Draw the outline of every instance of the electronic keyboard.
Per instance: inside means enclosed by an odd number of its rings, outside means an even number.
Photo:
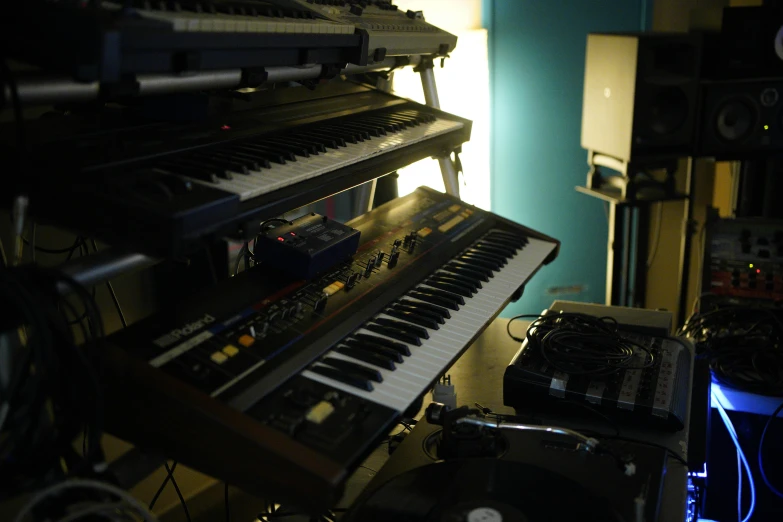
[[[457,37],[426,22],[421,12],[399,10],[397,5],[388,0],[277,0],[281,4],[299,10],[307,10],[315,16],[322,17],[337,23],[354,25],[359,33],[367,34],[366,59],[369,63],[381,61],[388,56],[430,55],[439,56],[446,56],[456,48]]]
[[[106,356],[107,431],[143,447],[157,448],[176,460],[254,493],[292,500],[316,511],[334,505],[347,476],[377,444],[408,409],[410,414],[419,400],[510,300],[518,298],[526,282],[540,267],[556,258],[560,244],[555,240],[431,189],[421,188],[409,196],[392,201],[347,224],[362,233],[359,249],[352,258],[309,280],[298,280],[260,264],[197,297],[113,334],[101,349]]]
[[[8,57],[40,67],[47,73],[61,73],[83,82],[101,82],[103,96],[139,95],[136,76],[148,74],[182,74],[217,70],[246,69],[252,87],[264,81],[264,67],[295,66],[318,63],[336,72],[349,63],[366,65],[366,34],[357,33],[353,24],[330,21],[292,5],[281,5],[280,0],[120,0],[93,2],[82,0],[27,0],[7,5],[0,20],[0,40]]]
[[[46,119],[28,124],[29,141],[36,143],[25,168],[29,175],[15,177],[16,189],[7,193],[25,192],[30,196],[31,212],[40,222],[50,221],[111,243],[157,256],[181,256],[203,246],[204,239],[232,237],[245,241],[254,238],[263,220],[371,180],[426,157],[447,155],[470,138],[470,121],[364,86],[346,82],[332,82],[312,91],[302,87],[273,90],[254,102],[235,102],[251,108],[219,114],[197,123],[159,123],[149,119],[128,123],[127,115],[117,124],[106,114],[82,124],[77,116]],[[14,126],[7,125],[7,141],[13,143]]]

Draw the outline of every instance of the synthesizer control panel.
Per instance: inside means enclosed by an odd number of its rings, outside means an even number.
[[[557,255],[557,241],[440,193],[420,187],[415,193],[388,203],[346,224],[361,233],[360,247],[351,258],[309,279],[298,279],[261,263],[197,297],[110,336],[107,395],[116,406],[107,417],[107,430],[129,441],[157,448],[188,465],[251,491],[266,490],[283,496],[307,491],[309,502],[324,509],[334,501],[347,474],[461,354],[510,300],[518,297],[528,278]],[[242,471],[252,462],[254,466],[285,466],[293,483],[286,485],[284,478]],[[206,439],[222,442],[216,451],[203,452]],[[164,420],[158,430],[156,422],[138,422],[140,418]]]
[[[748,302],[774,302],[783,299],[783,221],[752,219],[724,219],[708,225],[707,236],[707,247],[705,251],[703,291],[723,299]]]
[[[366,59],[368,63],[381,61],[388,56],[404,56],[420,54],[444,56],[456,48],[457,37],[426,22],[420,12],[408,10],[404,12],[389,0],[284,0],[289,4],[300,9],[308,9],[317,16],[323,17],[335,23],[346,24],[353,24],[358,31],[368,35]]]

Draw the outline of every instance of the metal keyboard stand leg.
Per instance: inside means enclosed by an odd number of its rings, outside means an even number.
[[[428,58],[422,57],[422,61],[414,70],[420,73],[426,105],[440,110],[440,105],[434,75],[434,67],[432,58]],[[460,198],[459,187],[457,170],[449,152],[449,154],[438,159],[447,195],[448,194]]]

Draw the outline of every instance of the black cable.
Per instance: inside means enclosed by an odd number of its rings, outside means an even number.
[[[783,409],[783,403],[781,403],[770,416],[766,422],[760,438],[757,457],[760,473],[765,484],[776,496],[783,498],[783,492],[782,492],[774,486],[768,478],[764,469],[762,451],[766,434],[772,422]]]
[[[774,396],[783,396],[783,321],[781,317],[783,311],[769,308],[728,306],[710,311],[692,315],[678,333],[689,336],[694,340],[698,357],[708,359],[714,380],[724,385],[752,393]]]
[[[655,237],[652,250],[649,255],[646,261],[646,267],[649,269],[652,265],[657,255],[661,237],[663,214],[663,203],[661,200],[658,204],[658,213],[657,217]]]
[[[661,444],[656,443],[624,436],[612,435],[608,435],[588,430],[580,430],[581,433],[594,436],[600,439],[618,440],[631,443],[644,445],[664,450],[670,456],[689,469],[689,465],[686,459],[681,456],[671,449]]]
[[[112,284],[111,281],[107,280],[106,283],[107,288],[110,294],[122,324],[123,328],[127,328],[127,323],[120,304]],[[91,243],[94,251],[97,255],[98,251],[97,244],[95,239],[91,239]]]
[[[187,505],[178,485],[174,476],[167,462],[164,465],[169,474],[171,478],[172,485],[174,486],[176,493],[179,499],[185,515],[187,522],[192,522],[190,514]]]
[[[44,486],[65,474],[78,475],[86,471],[90,464],[103,461],[99,443],[103,424],[103,402],[99,360],[90,357],[75,344],[72,332],[55,306],[58,283],[66,284],[74,295],[80,299],[95,327],[91,332],[81,325],[86,342],[100,342],[103,332],[97,309],[88,292],[69,277],[54,270],[31,265],[11,270],[0,270],[0,297],[8,308],[19,315],[10,318],[23,325],[26,342],[12,362],[9,383],[0,396],[8,412],[3,422],[0,446],[0,498]],[[71,446],[72,440],[85,427],[85,445],[88,461],[78,456]],[[73,311],[75,306],[67,301],[65,305]]]
[[[227,482],[224,482],[224,496],[225,518],[225,522],[230,522],[231,520],[230,512],[229,491],[229,487]]]
[[[247,253],[247,248],[248,244],[245,242],[238,252],[234,268],[234,276],[238,275],[240,263]]]
[[[45,253],[50,254],[61,254],[70,253],[77,249],[83,241],[83,237],[78,236],[73,244],[69,247],[62,248],[56,249],[43,247],[36,245],[34,239],[32,243],[23,237],[22,239],[25,244],[32,247],[36,251]]]
[[[654,356],[647,347],[621,335],[617,321],[610,317],[598,317],[577,313],[560,313],[540,316],[536,315],[522,315],[512,318],[507,325],[507,332],[511,338],[522,343],[523,340],[511,334],[510,325],[514,320],[525,318],[536,318],[527,330],[526,337],[530,347],[538,353],[553,368],[571,375],[582,375],[605,376],[624,370],[649,368],[654,364]],[[636,366],[636,349],[646,353],[644,363]]]
[[[147,509],[151,510],[153,509],[160,496],[169,482],[173,478],[173,473],[176,469],[178,462],[174,461],[170,469],[166,468],[167,470],[167,474],[164,480],[156,492],[149,504]]]

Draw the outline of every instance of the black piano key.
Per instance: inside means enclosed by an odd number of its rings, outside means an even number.
[[[362,115],[362,119],[373,124],[377,125],[382,128],[388,132],[396,132],[405,128],[405,126],[399,123],[391,121],[381,118],[374,117],[373,115]]]
[[[366,129],[359,125],[357,125],[351,120],[338,120],[331,123],[348,131],[356,134],[362,137],[362,139],[369,140],[371,136],[370,132]]]
[[[247,143],[237,143],[232,146],[240,150],[246,151],[250,154],[254,154],[271,162],[279,164],[286,164],[286,159],[282,154],[268,150],[268,149],[255,145]]]
[[[439,323],[437,320],[422,314],[418,314],[410,310],[394,308],[385,311],[384,313],[390,316],[418,325],[435,330],[439,329]]]
[[[433,295],[438,296],[445,299],[450,299],[454,301],[460,305],[464,305],[465,303],[463,296],[444,290],[439,289],[432,287],[434,288],[418,288],[418,290],[427,292]]]
[[[233,175],[228,170],[225,164],[221,164],[218,160],[210,160],[207,158],[193,158],[189,157],[182,157],[172,160],[177,163],[188,166],[192,168],[199,169],[214,173],[218,178],[227,179],[233,179]]]
[[[244,161],[248,168],[252,170],[258,171],[264,168],[271,168],[271,164],[269,160],[259,155],[255,155],[240,149],[228,148],[222,154],[228,155],[242,161]]]
[[[346,146],[345,141],[341,138],[328,135],[324,133],[320,133],[310,130],[305,131],[299,131],[298,134],[305,137],[320,141],[326,147],[330,148],[335,149]]]
[[[429,311],[421,307],[404,305],[406,304],[397,303],[392,306],[392,310],[404,312],[408,312],[419,315],[428,319],[432,320],[439,324],[445,324],[445,319],[440,315],[434,312]]]
[[[321,126],[324,130],[333,132],[337,133],[347,141],[354,144],[365,141],[364,133],[350,129],[334,124],[328,124]],[[367,135],[367,139],[369,139],[369,135]]]
[[[483,240],[471,246],[471,248],[489,253],[493,253],[499,255],[505,256],[509,258],[515,256],[517,249],[500,244],[487,242]]]
[[[411,119],[415,121],[419,124],[426,123],[426,119],[418,114],[410,111],[399,111],[395,113],[401,117],[406,117]]]
[[[309,148],[301,144],[291,142],[287,139],[266,136],[264,139],[265,144],[274,146],[283,150],[286,150],[291,152],[298,156],[305,157],[309,157],[310,153]]]
[[[521,242],[523,245],[529,242],[528,238],[523,234],[521,234],[495,229],[490,231],[487,235],[488,236],[503,238],[509,241],[517,242]]]
[[[441,267],[441,271],[442,270],[460,275],[464,277],[468,277],[474,279],[479,282],[488,282],[490,278],[482,272],[478,272],[469,268],[469,267],[462,265],[453,264],[450,263]]]
[[[463,297],[471,298],[473,294],[470,288],[468,288],[458,283],[449,282],[433,277],[425,281],[426,284],[435,288],[453,293]]]
[[[168,162],[163,162],[158,166],[163,170],[170,173],[185,176],[203,181],[217,184],[219,182],[219,178],[215,172],[208,169],[191,167],[191,166],[178,163]]]
[[[325,152],[325,148],[321,145],[310,140],[305,139],[295,134],[291,135],[281,136],[278,141],[282,141],[284,143],[288,143],[305,148],[311,155],[316,155],[322,152]]]
[[[354,144],[364,140],[354,134],[349,132],[344,129],[328,125],[323,124],[318,127],[319,131],[337,136],[343,140],[347,143]]]
[[[362,341],[355,339],[348,339],[343,344],[353,348],[366,351],[373,354],[378,354],[390,359],[396,363],[403,363],[404,361],[403,356],[404,354],[394,349],[375,343]],[[410,356],[410,352],[406,345],[404,345]]]
[[[413,120],[409,118],[405,118],[393,115],[394,114],[384,114],[382,117],[386,118],[388,121],[396,123],[401,125],[405,128],[413,127],[419,124]]]
[[[265,138],[261,138],[257,139],[244,141],[243,144],[255,146],[261,150],[269,153],[278,155],[286,161],[297,161],[296,154],[291,150],[285,147],[281,147],[274,143],[267,143]]]
[[[383,376],[379,371],[365,366],[342,359],[338,359],[333,357],[325,357],[321,362],[342,371],[376,382],[383,382]]]
[[[444,271],[438,271],[437,275],[450,281],[458,281],[466,285],[470,286],[475,293],[482,288],[481,282],[476,279],[463,276],[452,272]]]
[[[318,365],[314,365],[308,369],[313,372],[357,388],[367,391],[373,391],[374,389],[372,384],[368,379],[329,367]]]
[[[446,264],[441,267],[440,271],[470,280],[476,284],[478,288],[482,288],[482,281],[486,281],[489,279],[478,273],[474,273],[466,270],[461,267],[457,267]]]
[[[416,116],[406,114],[402,112],[394,112],[394,116],[400,119],[404,119],[412,122],[414,126],[420,125],[425,121]]]
[[[364,362],[393,371],[396,367],[395,360],[388,356],[372,351],[351,346],[340,345],[334,349],[338,352]]]
[[[374,319],[374,322],[382,325],[407,331],[411,334],[420,338],[429,339],[429,334],[427,329],[408,322],[395,319],[390,319],[381,317]]]
[[[502,266],[506,265],[509,257],[492,252],[471,248],[467,249],[464,254],[471,255],[475,255],[475,256],[491,260],[498,263]]]
[[[411,354],[409,347],[407,345],[388,339],[361,333],[356,333],[353,337],[359,342],[380,346],[398,353],[405,356],[410,356]]]
[[[423,112],[416,110],[408,110],[404,111],[400,111],[404,114],[408,114],[416,117],[420,119],[425,123],[431,123],[436,121],[437,119],[435,116],[429,113]]]
[[[462,254],[457,260],[470,264],[485,268],[489,270],[496,271],[500,271],[501,267],[500,263],[469,254]]]
[[[412,121],[393,117],[393,116],[387,113],[374,113],[374,116],[380,120],[388,123],[389,124],[394,124],[398,126],[400,131],[408,128],[413,126]]]
[[[365,138],[368,139],[371,137],[379,137],[382,135],[386,135],[386,131],[380,128],[359,122],[355,121],[344,121],[340,124],[346,127],[366,134]]]
[[[476,244],[484,244],[498,248],[515,251],[520,248],[521,248],[525,245],[520,242],[508,240],[503,237],[495,236],[484,236],[477,241]]]
[[[457,259],[450,261],[448,266],[464,268],[466,270],[470,270],[475,273],[481,274],[484,278],[491,278],[495,276],[490,269],[486,269],[475,264],[467,263],[464,261]],[[486,282],[489,279],[482,279]]]
[[[375,323],[370,323],[364,326],[366,329],[406,343],[412,344],[416,346],[421,346],[421,339],[415,334],[411,333],[407,330]]]
[[[410,297],[452,310],[457,311],[460,309],[457,301],[450,299],[446,299],[428,292],[427,289],[419,289],[411,291],[407,294]]]
[[[491,244],[501,245],[515,250],[523,248],[529,241],[524,237],[515,238],[503,235],[488,234],[481,239]]]
[[[437,315],[444,319],[448,319],[452,317],[448,309],[428,303],[413,301],[405,299],[401,299],[398,303],[403,306],[426,311]]]
[[[388,134],[388,132],[392,132],[389,125],[382,124],[378,122],[375,122],[365,118],[362,114],[358,119],[353,121],[354,125],[359,125],[366,129],[369,132],[377,132],[377,135],[384,136]]]
[[[226,171],[230,171],[245,174],[249,171],[244,164],[233,159],[230,159],[217,153],[206,152],[204,153],[196,153],[190,156],[189,158],[194,161],[205,164],[213,165]]]

